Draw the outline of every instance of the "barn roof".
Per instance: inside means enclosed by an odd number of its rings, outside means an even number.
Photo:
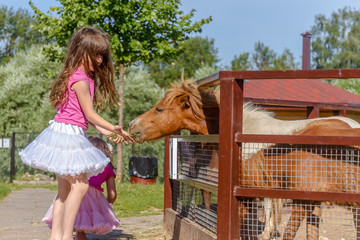
[[[252,80],[244,82],[244,97],[255,98],[259,98],[273,100],[280,100],[308,102],[315,102],[335,104],[344,104],[352,106],[360,106],[360,96],[334,86],[321,80],[309,79],[293,79],[275,80],[269,79],[271,80]]]

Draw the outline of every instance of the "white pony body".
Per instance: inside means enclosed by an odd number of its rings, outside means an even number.
[[[305,128],[310,122],[322,119],[338,119],[343,121],[349,124],[353,128],[359,128],[360,124],[356,121],[350,118],[345,117],[337,116],[322,118],[316,118],[300,120],[281,120],[274,118],[274,113],[266,111],[254,106],[249,103],[245,103],[243,109],[243,134],[258,134],[281,135],[290,135]]]

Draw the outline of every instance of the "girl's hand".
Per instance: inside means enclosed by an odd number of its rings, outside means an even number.
[[[120,143],[124,141],[124,138],[121,136],[115,133],[109,132],[109,134],[106,134],[106,137],[111,141],[115,143]]]
[[[115,127],[115,131],[113,131],[122,137],[124,142],[127,144],[129,143],[127,142],[135,143],[135,141],[127,132],[123,130],[121,126],[117,125]]]

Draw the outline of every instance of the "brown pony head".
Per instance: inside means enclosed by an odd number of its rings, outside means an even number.
[[[130,123],[129,132],[134,135],[137,142],[141,142],[158,138],[176,133],[183,129],[187,129],[194,133],[203,134],[207,134],[213,131],[208,128],[216,128],[211,122],[215,119],[217,120],[217,132],[218,130],[218,121],[219,107],[217,99],[217,94],[201,91],[198,88],[196,82],[189,80],[183,80],[179,83],[175,83],[171,84],[172,88],[167,90],[163,99],[147,112],[136,118]]]

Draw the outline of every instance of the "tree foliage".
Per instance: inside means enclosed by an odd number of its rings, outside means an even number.
[[[148,72],[143,68],[132,68],[125,77],[124,93],[125,97],[124,113],[124,123],[127,127],[131,121],[138,116],[151,109],[163,96],[164,91],[152,80]],[[155,156],[158,160],[158,169],[160,180],[161,182],[163,179],[164,151],[164,139],[159,139],[159,140],[147,142],[139,144],[128,145],[124,147],[124,169],[128,171],[128,160],[131,155],[142,156]],[[125,175],[125,180],[127,180],[128,175]]]
[[[71,0],[58,0],[62,6],[58,7],[52,7],[49,9],[59,17],[43,14],[30,0],[30,5],[35,12],[36,18],[39,22],[36,28],[56,44],[63,47],[66,46],[68,40],[75,31],[84,26],[95,26],[105,31],[111,38],[111,46],[114,60],[127,66],[140,60],[144,62],[149,62],[158,58],[167,58],[175,56],[178,52],[177,45],[181,42],[188,38],[189,33],[200,32],[202,25],[211,21],[211,18],[203,19],[197,22],[192,23],[191,19],[194,15],[194,9],[186,14],[179,10],[179,0],[151,0],[147,1],[129,0],[121,0],[117,1],[107,0],[98,1],[88,0],[75,1]]]
[[[281,70],[292,69],[296,69],[298,68],[298,64],[295,63],[295,61],[294,57],[292,53],[289,49],[285,48],[283,52],[280,56],[276,56],[272,64],[269,68],[271,70]]]
[[[253,63],[255,64],[256,68],[260,70],[264,70],[269,69],[269,68],[273,62],[276,56],[276,53],[267,46],[266,46],[261,42],[259,41],[255,43],[255,47],[254,52],[252,56]]]
[[[53,118],[55,112],[50,105],[48,98],[53,80],[60,70],[60,62],[51,62],[44,53],[41,46],[33,45],[28,52],[20,51],[15,54],[8,63],[0,67],[0,95],[0,110],[1,114],[0,123],[0,131],[8,135],[14,131],[28,132],[41,131],[47,124],[49,120]]]
[[[147,65],[147,66],[152,77],[157,83],[157,84],[163,88],[169,87],[171,82],[179,80],[182,71],[184,69],[185,79],[191,78],[195,73],[197,69],[205,67],[216,68],[216,64],[220,61],[217,56],[218,51],[214,45],[214,39],[204,38],[197,36],[198,37],[193,37],[183,42],[178,48],[180,52],[179,56],[173,59],[169,60],[156,60]]]
[[[340,68],[360,68],[360,57],[359,53],[360,49],[360,11],[350,8],[349,6],[332,13],[328,19],[325,15],[317,15],[315,18],[315,23],[311,30],[312,36],[312,57],[313,63],[317,69]]]
[[[15,11],[12,7],[8,8],[7,6],[0,6],[0,42],[2,47],[0,49],[0,62],[4,63],[10,60],[8,59],[13,56],[16,51],[27,50],[32,44],[41,42],[42,40],[41,36],[35,31],[31,29],[31,25],[34,24],[34,20],[28,10],[20,8]]]
[[[131,67],[126,74],[124,83],[124,93],[125,97],[124,108],[124,126],[128,126],[131,121],[138,116],[151,109],[162,97],[164,91],[157,85],[144,68],[139,68]],[[142,156],[153,156],[157,157],[159,164],[159,173],[160,181],[163,177],[164,149],[164,140],[162,139],[156,141],[146,142],[141,144],[125,145],[123,154],[124,158],[124,169],[126,173],[128,169],[128,160],[131,155]],[[117,111],[112,108],[102,115],[107,119],[116,120],[117,116]],[[127,181],[129,178],[128,174],[124,174],[123,180]]]
[[[193,80],[197,80],[210,75],[216,73],[218,71],[216,67],[211,67],[206,65],[206,66],[200,68],[196,70],[193,76],[192,77]]]
[[[231,70],[247,70],[252,68],[252,65],[249,58],[250,54],[249,52],[244,52],[246,53],[242,53],[237,56],[236,54],[231,62]]]
[[[231,63],[231,70],[248,70],[252,69],[265,70],[276,70],[295,69],[299,68],[297,63],[296,63],[293,55],[289,49],[285,48],[282,54],[278,55],[275,51],[271,49],[262,42],[259,41],[254,44],[254,52],[250,53],[248,52],[242,53],[237,56],[235,55]]]

